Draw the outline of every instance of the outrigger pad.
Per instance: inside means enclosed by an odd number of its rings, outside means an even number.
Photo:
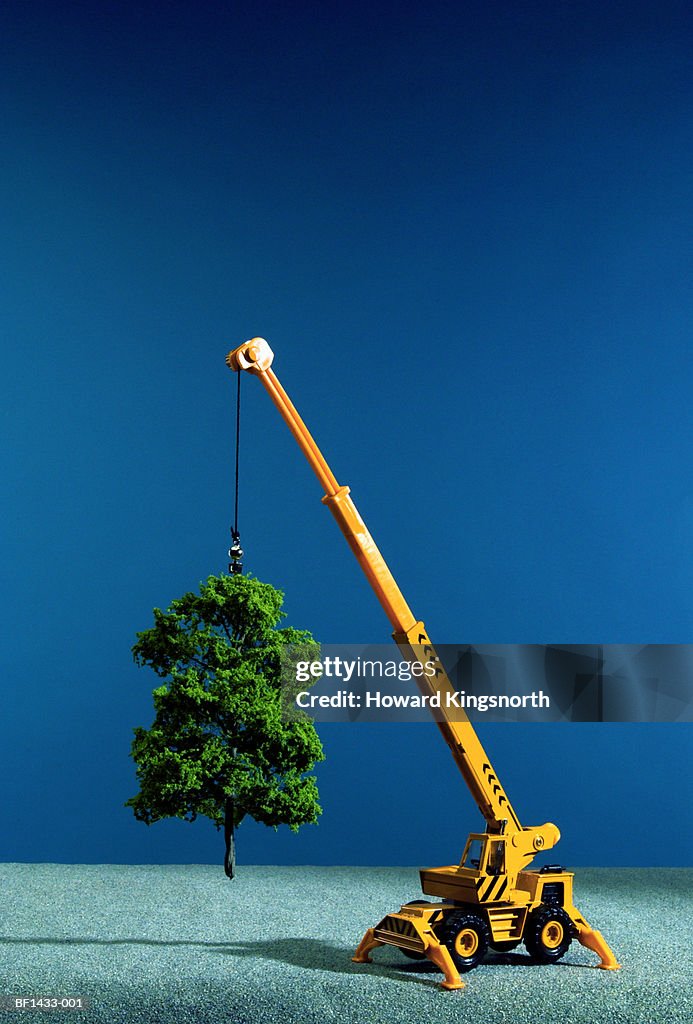
[[[596,953],[600,958],[601,962],[596,966],[601,969],[606,970],[618,970],[621,966],[617,961],[614,954],[601,933],[590,928],[583,928],[578,931],[578,940],[582,945]]]
[[[369,954],[371,950],[379,946],[384,945],[384,943],[374,937],[374,928],[369,928],[364,935],[355,952],[352,961],[356,963],[371,963],[372,960]]]
[[[446,946],[440,943],[434,938],[430,937],[425,951],[428,958],[444,973],[445,977],[441,983],[441,987],[446,990],[458,990],[464,988],[465,984],[462,981],[459,973],[455,967],[449,951]]]

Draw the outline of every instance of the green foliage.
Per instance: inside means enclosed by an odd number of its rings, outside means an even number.
[[[191,592],[172,602],[167,611],[154,610],[154,627],[139,633],[132,652],[138,665],[151,667],[165,682],[153,692],[156,717],[150,729],[136,728],[131,753],[136,763],[140,792],[127,801],[137,819],[149,824],[170,816],[192,821],[200,814],[223,826],[225,801],[232,797],[234,826],[247,815],[269,826],[288,825],[295,831],[303,824],[315,822],[320,812],[316,779],[307,774],[324,755],[312,722],[307,719],[288,721],[282,719],[281,656],[289,645],[301,645],[317,658],[318,646],[308,632],[280,627],[283,593],[249,576],[210,576],[197,594]]]

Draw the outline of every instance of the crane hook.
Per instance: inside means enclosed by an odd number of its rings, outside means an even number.
[[[228,551],[230,561],[228,569],[229,573],[234,574],[241,574],[243,571],[242,557],[243,559],[243,550],[240,543],[240,535],[235,528],[231,528],[232,544]]]

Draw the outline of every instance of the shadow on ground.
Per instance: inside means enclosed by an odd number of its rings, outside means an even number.
[[[87,945],[112,947],[123,946],[140,946],[163,949],[185,947],[208,949],[230,957],[262,959],[301,968],[331,972],[342,975],[353,975],[366,972],[378,976],[394,977],[427,986],[437,986],[441,977],[439,969],[428,960],[379,963],[375,960],[367,964],[354,964],[351,960],[353,950],[318,939],[304,937],[286,938],[268,941],[229,942],[135,938],[103,939],[87,937],[48,937],[20,938],[0,937],[0,944],[17,945],[53,945],[64,946]],[[490,952],[485,963],[534,968],[541,967],[525,955],[514,953],[496,953]],[[564,961],[553,966],[595,969],[596,965]]]

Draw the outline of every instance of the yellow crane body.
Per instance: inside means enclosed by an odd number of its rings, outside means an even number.
[[[232,371],[252,373],[261,381],[318,478],[324,492],[322,502],[328,506],[392,625],[393,637],[407,662],[434,662],[437,671],[415,678],[423,696],[441,695],[441,713],[435,720],[486,823],[486,832],[470,834],[459,864],[423,869],[420,873],[423,894],[436,897],[436,902],[416,900],[387,915],[373,928],[368,928],[353,956],[355,963],[369,963],[371,950],[383,944],[393,945],[412,958],[428,958],[442,970],[444,989],[464,988],[459,974],[479,964],[489,947],[505,952],[523,941],[535,960],[549,964],[563,957],[573,938],[600,956],[599,968],[614,970],[620,966],[601,933],[591,928],[573,903],[573,874],[553,864],[537,870],[527,870],[537,853],[552,849],[561,838],[557,825],[522,826],[464,709],[446,705],[445,694],[455,691],[421,621],[414,616],[350,496],[349,488],[339,483],[298,412],[272,370],[273,353],[265,339],[253,338],[229,353],[225,362]]]

